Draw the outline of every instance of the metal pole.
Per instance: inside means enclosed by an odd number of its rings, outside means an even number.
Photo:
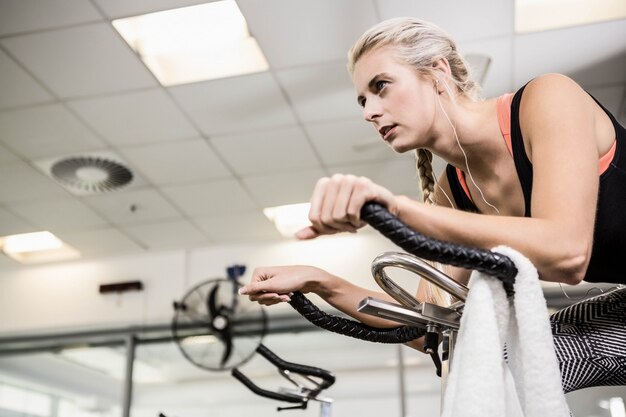
[[[400,417],[406,417],[406,401],[405,378],[405,373],[404,360],[402,348],[402,344],[397,344],[398,358],[398,371],[399,375],[400,409]]]
[[[130,413],[132,400],[133,374],[133,368],[135,356],[136,340],[133,334],[127,336],[126,343],[127,352],[126,361],[126,368],[124,384],[123,399],[123,412],[122,417],[130,417]]]

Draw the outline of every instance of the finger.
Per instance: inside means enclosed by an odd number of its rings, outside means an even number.
[[[257,293],[259,294],[255,294],[249,295],[249,300],[252,301],[256,302],[269,300],[273,299],[277,299],[279,298],[279,294],[275,293]]]
[[[295,233],[295,237],[300,240],[306,240],[315,238],[319,236],[320,234],[311,226],[309,226],[302,229]]]
[[[341,223],[336,221],[333,216],[333,213],[338,191],[340,186],[340,175],[336,174],[325,186],[320,208],[319,215],[311,218],[311,221],[318,232],[324,234],[333,234],[342,231]]]
[[[349,226],[352,226],[352,229],[358,227],[358,219],[353,218],[348,210],[349,204],[351,200],[354,196],[356,177],[352,175],[346,175],[342,180],[339,186],[333,210],[333,217],[335,221],[341,223],[346,230],[351,231]]]
[[[316,230],[321,231],[321,226],[320,219],[322,207],[326,190],[331,179],[325,177],[318,180],[315,186],[310,200],[309,219]]]

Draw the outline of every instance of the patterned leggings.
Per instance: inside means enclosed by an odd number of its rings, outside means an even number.
[[[555,347],[561,373],[564,393],[595,386],[626,385],[626,288],[619,288],[598,296],[584,300],[567,307],[551,316],[551,324]]]

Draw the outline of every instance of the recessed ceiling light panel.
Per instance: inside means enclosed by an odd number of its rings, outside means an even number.
[[[245,19],[234,0],[223,0],[187,7],[116,20],[112,22],[115,28],[138,55],[163,86],[169,86],[258,72],[267,70],[269,66],[256,40],[250,34]]]

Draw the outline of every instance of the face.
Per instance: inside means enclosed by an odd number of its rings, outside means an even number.
[[[404,152],[428,145],[428,140],[434,136],[432,131],[435,112],[435,105],[436,91],[432,81],[418,74],[414,68],[394,57],[391,47],[386,46],[369,51],[358,60],[354,69],[353,80],[357,94],[357,101],[362,108],[365,120],[371,123],[383,140],[387,143],[397,152]]]

